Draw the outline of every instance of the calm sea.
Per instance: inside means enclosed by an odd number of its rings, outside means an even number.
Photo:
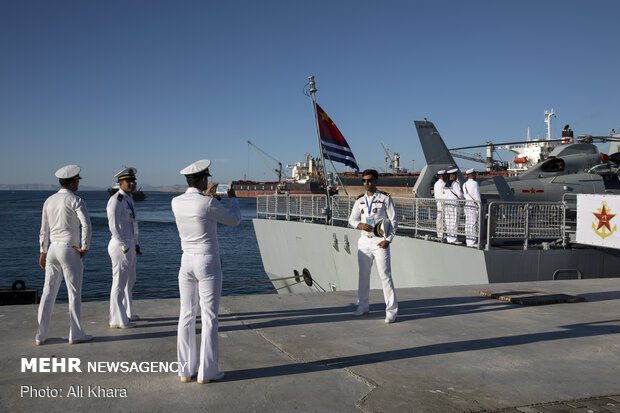
[[[28,288],[38,288],[41,295],[44,282],[44,270],[38,266],[39,249],[38,244],[42,207],[45,200],[54,191],[0,191],[0,289],[9,289],[15,280],[23,280]],[[179,194],[147,192],[147,200],[135,203],[140,232],[139,241],[143,254],[138,256],[137,277],[134,292],[178,290],[177,277],[182,253],[179,238],[170,205],[172,198]],[[224,285],[269,279],[263,268],[251,219],[256,215],[255,199],[239,198],[243,219],[238,227],[218,226],[218,236],[223,263]],[[78,195],[82,196],[88,209],[93,229],[90,251],[84,258],[83,296],[108,294],[111,286],[111,263],[106,249],[110,238],[105,207],[110,196],[104,191],[79,191]],[[223,288],[223,295],[243,295],[272,290],[273,286],[268,282],[245,286]],[[134,298],[155,298],[178,297],[178,292],[141,295]],[[58,297],[66,297],[66,289],[63,282]],[[227,205],[229,200],[225,197],[221,201]],[[84,297],[84,301],[95,300]]]

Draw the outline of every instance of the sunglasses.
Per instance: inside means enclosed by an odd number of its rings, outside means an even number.
[[[369,183],[374,181],[374,177],[373,179],[362,179],[363,183],[367,183],[367,182]]]

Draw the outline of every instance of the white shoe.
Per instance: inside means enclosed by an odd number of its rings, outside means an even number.
[[[114,325],[110,324],[109,327],[112,329],[126,329],[135,328],[137,325],[134,323],[129,323],[126,325]]]
[[[203,379],[199,379],[196,381],[200,384],[204,384],[212,382],[220,381],[221,380],[225,377],[225,373],[223,372],[218,372],[216,376],[210,379],[202,380]]]
[[[351,314],[356,317],[357,317],[368,314],[369,312],[369,310],[358,306],[358,308]]]
[[[387,324],[390,324],[395,322],[396,320],[396,315],[392,315],[394,316],[386,316],[385,320],[383,321]]]
[[[46,340],[41,340],[35,339],[35,345],[39,346],[45,344]]]
[[[79,339],[70,340],[69,343],[70,344],[75,344],[88,342],[93,340],[93,336],[91,335],[85,335],[83,338]]]

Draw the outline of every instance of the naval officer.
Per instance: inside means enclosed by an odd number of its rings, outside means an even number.
[[[466,243],[468,247],[477,247],[478,243],[479,210],[481,201],[480,189],[478,182],[475,180],[476,176],[476,170],[472,168],[466,171],[466,175],[468,179],[463,186],[464,199],[467,201],[464,206],[465,218]]]
[[[35,345],[44,344],[47,339],[53,307],[63,276],[66,284],[68,296],[70,328],[69,335],[69,344],[91,341],[93,336],[85,334],[80,322],[81,308],[81,295],[83,272],[82,258],[88,253],[91,236],[91,222],[85,205],[82,199],[75,194],[78,188],[80,178],[80,167],[76,165],[67,165],[56,171],[55,175],[59,180],[61,189],[46,200],[43,207],[40,234],[40,255],[39,264],[45,271],[45,282],[38,311],[38,328],[35,339]],[[80,238],[80,224],[82,229]]]
[[[376,189],[378,174],[376,170],[368,169],[362,172],[363,183],[366,193],[357,197],[348,222],[354,228],[360,229],[361,233],[358,243],[358,259],[359,273],[358,296],[358,308],[353,312],[353,316],[360,316],[369,313],[370,273],[373,261],[376,260],[377,268],[382,284],[386,308],[386,314],[385,323],[393,323],[396,319],[398,307],[391,274],[390,247],[398,226],[394,204],[390,194]]]
[[[447,171],[448,177],[448,182],[444,188],[443,193],[443,198],[446,200],[444,209],[445,223],[447,234],[446,238],[448,243],[457,244],[461,244],[461,242],[457,241],[458,223],[458,219],[460,214],[460,206],[458,202],[450,202],[450,200],[458,200],[463,198],[463,194],[457,176],[458,168],[454,168]]]
[[[436,205],[436,222],[437,234],[438,238],[443,239],[443,229],[444,223],[443,214],[444,204],[442,200],[443,198],[443,193],[445,185],[446,174],[446,170],[439,170],[437,173],[438,179],[435,183],[433,188],[434,198],[437,200]]]
[[[110,197],[106,209],[111,237],[108,247],[108,252],[111,259],[113,276],[110,297],[110,303],[109,324],[110,328],[119,328],[123,329],[136,327],[136,323],[130,322],[139,319],[133,312],[132,305],[132,291],[136,278],[136,258],[141,252],[138,242],[138,236],[139,232],[136,220],[136,213],[132,193],[136,187],[136,179],[137,169],[132,167],[124,167],[121,171],[114,175],[119,185],[119,191]]]
[[[186,363],[187,369],[179,372],[181,383],[190,382],[193,374],[197,372],[197,383],[205,383],[220,380],[225,376],[218,369],[219,348],[218,343],[218,316],[222,282],[222,265],[217,236],[217,223],[234,226],[241,222],[241,213],[233,188],[229,189],[227,193],[230,200],[230,208],[226,208],[215,196],[216,184],[208,185],[210,160],[204,159],[195,162],[180,171],[186,178],[189,187],[184,194],[173,198],[172,207],[180,237],[183,253],[179,272],[180,310],[178,327],[177,348],[178,362]],[[199,360],[196,349],[196,316],[200,305],[202,329]]]

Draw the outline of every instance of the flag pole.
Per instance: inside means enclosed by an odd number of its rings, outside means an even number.
[[[315,117],[315,125],[317,133],[319,148],[320,153],[323,172],[323,181],[326,192],[327,198],[327,204],[326,209],[328,220],[330,219],[330,197],[327,179],[327,173],[322,143],[321,141],[317,109],[315,94],[317,90],[316,87],[313,74],[308,77],[309,81],[309,91],[313,102],[313,106]]]

